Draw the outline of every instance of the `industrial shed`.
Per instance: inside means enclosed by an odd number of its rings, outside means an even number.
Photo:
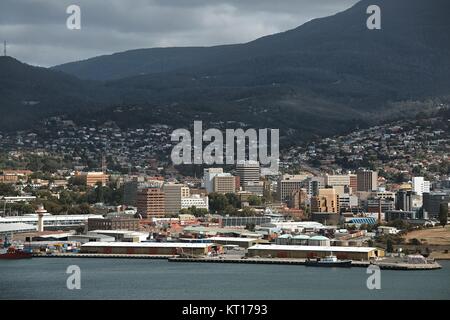
[[[254,238],[248,238],[228,237],[212,237],[207,239],[211,241],[211,242],[216,243],[222,245],[237,245],[240,247],[244,248],[248,248],[256,244],[261,243],[268,243],[268,241]]]
[[[314,258],[322,258],[331,254],[332,253],[340,259],[348,259],[360,261],[362,260],[366,261],[380,256],[384,256],[384,251],[373,247],[348,247],[326,246],[307,246],[285,245],[258,245],[260,244],[248,248],[248,256],[253,257],[257,256],[262,257],[268,257],[268,256],[280,258],[297,258],[301,259]]]
[[[314,236],[308,239],[308,245],[311,246],[330,246],[331,243],[329,238],[323,236],[317,235],[318,236]]]
[[[164,242],[147,242],[143,243],[123,242],[90,242],[81,246],[81,253],[110,254],[135,254],[158,255],[176,255],[182,253],[180,252],[190,255],[206,255],[213,250],[214,245],[206,243],[186,243]]]

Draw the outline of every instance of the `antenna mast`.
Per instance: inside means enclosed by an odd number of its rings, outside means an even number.
[[[5,58],[7,54],[6,45],[7,43],[5,39],[4,44],[4,54]]]

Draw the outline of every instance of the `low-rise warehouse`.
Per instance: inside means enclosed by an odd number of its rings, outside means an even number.
[[[339,259],[364,260],[366,261],[377,257],[384,256],[384,251],[373,247],[348,247],[326,246],[307,246],[285,245],[263,245],[259,244],[248,248],[248,256],[253,257],[257,256],[262,257],[268,257],[268,256],[280,258],[298,258],[302,259],[311,258],[322,258],[331,254],[336,255]]]
[[[255,245],[255,244],[262,243],[268,243],[268,241],[254,238],[250,238],[228,237],[212,237],[207,239],[211,241],[211,242],[216,243],[222,245],[237,245],[240,247],[244,248],[248,248]]]
[[[30,224],[22,223],[0,223],[0,236],[13,234],[14,233],[23,233],[27,232],[36,231],[36,226]]]
[[[74,241],[82,243],[82,244],[92,242],[114,242],[116,238],[105,235],[90,233],[89,234],[83,235],[72,235],[68,237],[69,242],[70,241]]]
[[[135,254],[158,255],[176,255],[182,253],[189,255],[206,255],[214,250],[215,246],[209,243],[192,243],[158,242],[146,242],[142,243],[124,242],[90,242],[81,246],[81,253],[112,254]]]

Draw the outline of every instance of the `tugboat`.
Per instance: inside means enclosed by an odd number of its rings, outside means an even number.
[[[341,260],[337,259],[337,257],[332,254],[322,259],[318,258],[313,260],[309,259],[305,261],[305,265],[307,266],[328,267],[351,267],[352,261],[350,260]]]

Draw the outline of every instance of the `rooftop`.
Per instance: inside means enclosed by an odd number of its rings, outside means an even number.
[[[24,223],[8,223],[6,224],[0,224],[0,233],[10,232],[25,231],[32,231],[36,230],[36,226]]]
[[[139,243],[127,242],[89,242],[81,246],[84,247],[139,247],[143,248],[147,247],[149,248],[156,247],[165,248],[169,247],[190,248],[206,248],[210,246],[210,244],[204,243],[191,243],[169,242],[143,242]]]
[[[256,241],[260,239],[252,238],[248,238],[230,237],[212,237],[207,239],[214,241],[225,241],[242,242],[247,242]]]
[[[247,249],[251,250],[274,250],[297,251],[319,251],[324,252],[322,251],[331,252],[356,252],[365,253],[370,252],[378,249],[374,247],[354,247],[332,246],[308,246],[286,245],[266,245],[258,244]]]
[[[311,240],[331,240],[328,238],[323,236],[317,235],[318,236],[314,236],[309,239]]]

